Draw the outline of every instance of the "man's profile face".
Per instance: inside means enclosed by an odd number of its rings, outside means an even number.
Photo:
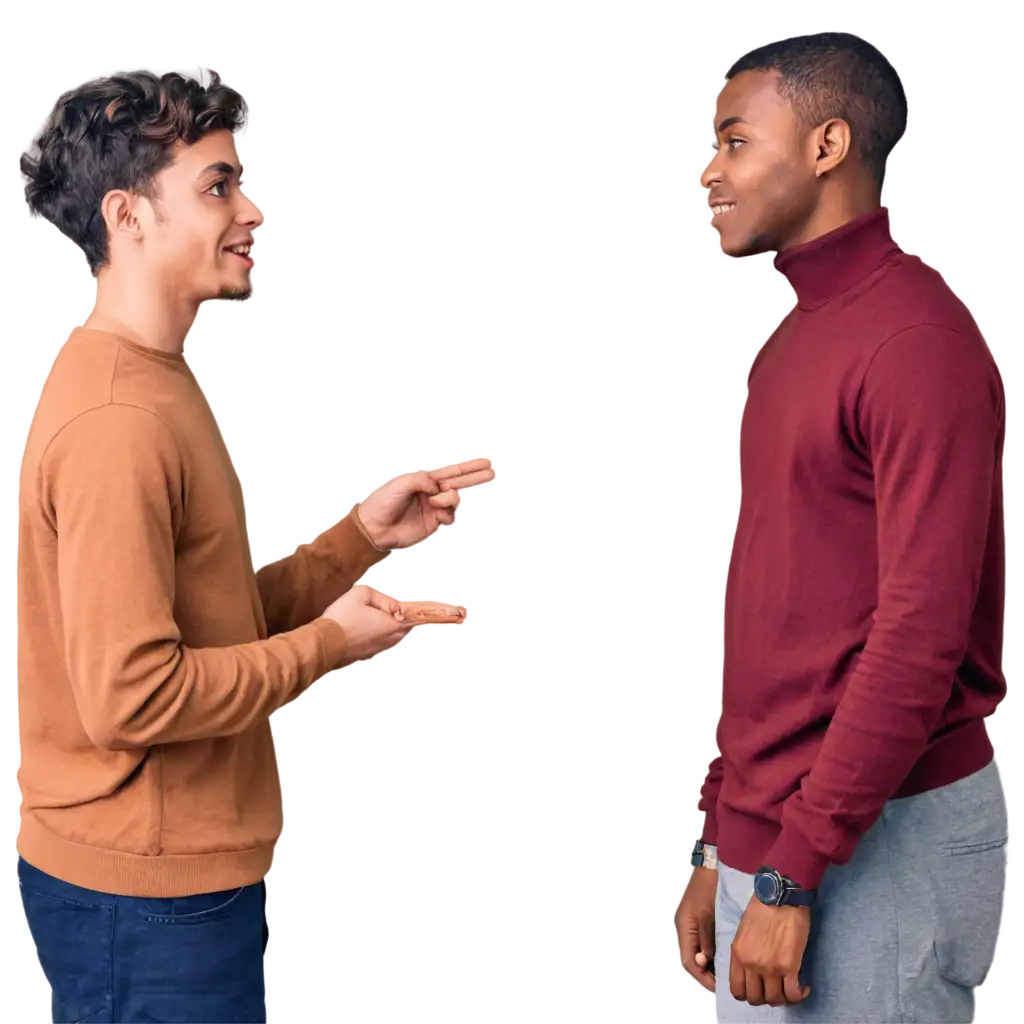
[[[748,71],[731,78],[718,96],[714,123],[717,152],[700,179],[709,192],[709,200],[729,207],[713,215],[712,224],[719,233],[723,252],[738,257],[782,248],[813,212],[816,196],[813,160],[809,160],[808,136],[792,106],[777,93],[777,72]]]
[[[198,301],[214,298],[247,298],[251,293],[251,257],[230,251],[230,247],[253,240],[252,232],[264,221],[261,212],[243,194],[239,186],[241,168],[231,131],[220,130],[209,133],[190,146],[178,142],[174,162],[155,176],[156,199],[152,204],[157,221],[149,223],[144,241],[145,255],[165,278],[169,289],[183,298]]]

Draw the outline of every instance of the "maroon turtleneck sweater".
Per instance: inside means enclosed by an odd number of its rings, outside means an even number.
[[[994,754],[983,723],[1006,693],[1001,667],[1004,585],[1004,557],[1001,461],[1004,433],[1004,394],[997,367],[973,318],[936,271],[901,250],[890,237],[888,211],[882,207],[808,243],[781,251],[774,262],[796,291],[797,303],[753,360],[741,432],[741,507],[727,584],[723,705],[717,736],[721,755],[712,762],[698,807],[707,813],[702,837],[729,867],[752,873],[765,863],[807,888],[817,887],[830,864],[845,864],[887,801],[949,784],[987,765]]]

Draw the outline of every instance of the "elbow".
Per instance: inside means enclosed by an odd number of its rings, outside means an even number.
[[[87,707],[80,707],[80,717],[85,732],[92,744],[98,749],[108,751],[122,751],[143,748],[151,745],[146,734],[145,723],[134,709],[127,709],[122,706],[100,701]]]
[[[81,722],[87,737],[98,750],[123,751],[150,747],[159,741],[160,734],[166,723],[166,713],[174,695],[180,659],[167,659],[162,644],[157,657],[139,665],[137,659],[125,659],[126,664],[119,664],[117,672],[99,673],[100,683],[88,688],[80,680],[74,688],[79,698],[78,708]],[[174,653],[181,649],[174,644]]]
[[[118,722],[110,716],[102,713],[94,712],[90,714],[82,714],[82,724],[86,734],[95,748],[106,751],[120,751],[138,748],[141,744],[131,736],[123,724]]]

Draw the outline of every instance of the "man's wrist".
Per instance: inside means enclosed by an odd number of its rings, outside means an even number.
[[[763,905],[774,907],[788,906],[793,907],[811,907],[817,902],[817,889],[803,889],[798,883],[770,867],[763,865],[754,876],[754,894]]]
[[[830,864],[830,859],[813,848],[804,836],[791,826],[784,826],[772,847],[765,853],[763,863],[772,867],[783,875],[796,881],[798,885],[809,890],[818,889]]]
[[[375,531],[371,525],[368,525],[361,512],[361,503],[356,505],[353,511],[353,517],[356,524],[360,531],[371,545],[380,552],[388,552],[391,550],[382,545],[374,536]]]
[[[698,840],[694,847],[691,857],[691,864],[695,867],[703,867],[713,870],[717,870],[718,864],[718,859],[717,846],[713,844],[703,842]]]

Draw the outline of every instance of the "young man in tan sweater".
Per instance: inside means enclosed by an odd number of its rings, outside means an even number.
[[[203,300],[249,297],[253,233],[264,217],[242,193],[233,133],[244,123],[246,104],[213,73],[209,86],[181,76],[137,72],[91,82],[61,97],[23,164],[28,204],[83,248],[98,285],[95,309],[59,351],[32,422],[21,472],[18,590],[21,818],[19,876],[28,923],[53,994],[53,1020],[265,1021],[263,957],[266,941],[264,880],[281,827],[281,795],[268,717],[328,672],[391,648],[410,632],[400,602],[355,582],[394,548],[409,547],[454,521],[460,489],[494,478],[488,460],[400,476],[373,493],[336,525],[286,558],[253,572],[240,485],[211,411],[183,356],[184,341]]]

